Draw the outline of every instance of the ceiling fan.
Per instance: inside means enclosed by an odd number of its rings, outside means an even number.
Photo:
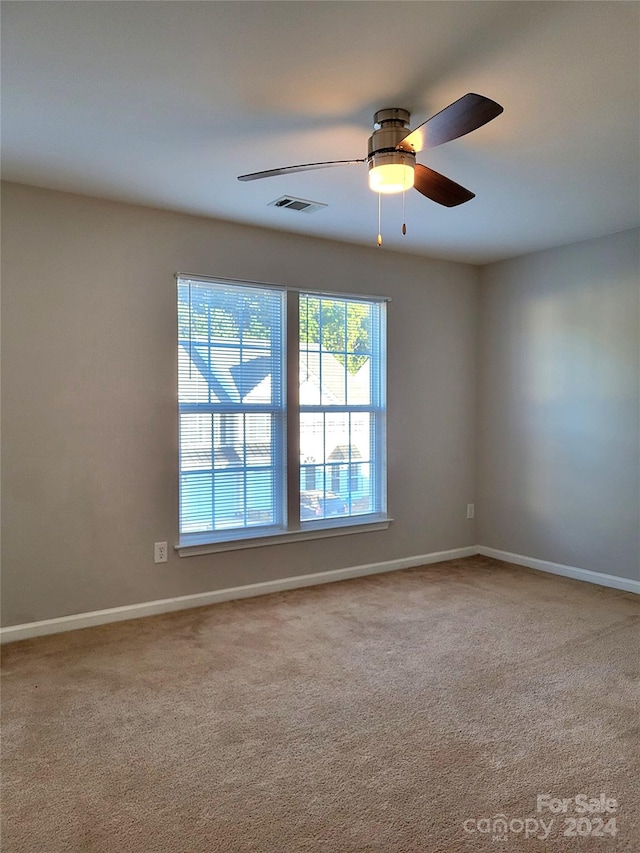
[[[392,193],[403,192],[412,187],[431,200],[447,207],[453,207],[473,199],[475,194],[446,177],[415,161],[417,153],[463,136],[491,121],[503,112],[503,107],[486,97],[472,93],[468,93],[411,131],[409,127],[410,112],[400,108],[388,108],[377,111],[374,116],[374,130],[368,142],[367,158],[322,162],[291,166],[241,175],[237,180],[246,181],[338,166],[368,163],[370,188],[376,193]]]

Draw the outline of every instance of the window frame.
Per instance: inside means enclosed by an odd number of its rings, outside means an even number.
[[[181,532],[175,548],[180,557],[263,546],[387,529],[392,520],[387,514],[386,497],[387,470],[386,459],[386,389],[387,363],[386,340],[386,304],[390,301],[388,297],[363,294],[322,291],[288,287],[277,284],[177,272],[175,276],[177,287],[186,280],[240,287],[273,289],[284,293],[285,322],[283,329],[284,345],[282,355],[284,362],[283,380],[285,452],[279,479],[282,484],[282,498],[286,511],[282,524],[225,529],[220,531]],[[375,490],[379,498],[379,508],[374,512],[348,516],[336,516],[315,520],[300,520],[301,469],[300,450],[300,402],[299,397],[300,375],[299,365],[300,339],[299,298],[301,294],[308,296],[377,303],[380,307],[379,358],[380,364],[378,414],[372,460],[375,464],[376,478]],[[180,430],[178,426],[178,497],[180,501]],[[181,404],[178,398],[178,424],[182,413],[190,404]],[[345,406],[328,407],[336,411],[350,411],[355,407]],[[369,412],[372,405],[364,407]]]

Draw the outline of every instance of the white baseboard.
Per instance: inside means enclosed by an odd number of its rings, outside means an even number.
[[[550,573],[633,593],[640,594],[640,581],[579,568],[528,557],[484,546],[478,546],[476,552],[481,555]]]
[[[564,565],[512,553],[484,546],[470,546],[428,554],[269,581],[213,591],[113,608],[0,628],[0,643],[5,643],[120,621],[128,620],[227,601],[263,595],[288,590],[425,565],[472,556],[477,554],[550,573],[634,593],[640,594],[640,582],[625,578]]]
[[[315,573],[202,593],[124,606],[0,628],[0,644],[94,626],[113,622],[122,621],[217,603],[332,582],[462,558],[475,555],[478,551],[476,545],[445,551],[341,569]]]

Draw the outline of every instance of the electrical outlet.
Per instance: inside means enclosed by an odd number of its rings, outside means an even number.
[[[157,565],[157,563],[163,563],[167,562],[168,552],[168,546],[166,541],[164,542],[156,542],[154,545],[154,561]]]
[[[475,515],[475,505],[474,503],[470,503],[468,504],[467,505],[467,519],[474,519]]]

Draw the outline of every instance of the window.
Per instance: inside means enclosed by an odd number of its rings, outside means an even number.
[[[386,507],[385,434],[385,302],[380,299],[306,293],[275,287],[178,275],[178,359],[180,546],[252,539],[384,521]],[[300,365],[297,373],[285,370],[287,362]]]

